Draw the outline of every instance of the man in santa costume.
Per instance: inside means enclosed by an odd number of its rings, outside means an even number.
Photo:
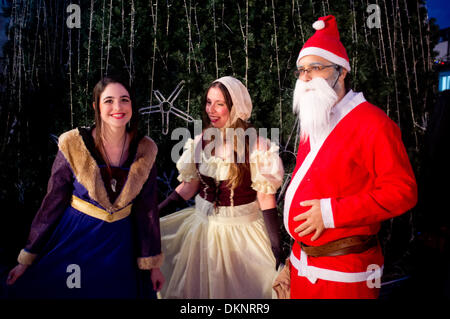
[[[345,78],[350,69],[349,59],[340,39],[335,16],[320,17],[313,25],[317,32],[304,44],[297,61],[297,81],[294,93],[293,110],[299,116],[301,135],[295,170],[285,196],[284,221],[285,228],[295,241],[290,256],[291,298],[378,298],[384,259],[381,248],[376,236],[380,228],[380,222],[399,215],[415,206],[417,199],[417,185],[401,136],[399,128],[381,109],[367,102],[362,93],[356,93],[346,87]]]

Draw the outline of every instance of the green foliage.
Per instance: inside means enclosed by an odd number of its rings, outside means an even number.
[[[182,79],[186,82],[175,106],[190,113],[194,118],[201,119],[202,100],[206,87],[217,77],[232,75],[242,80],[247,86],[252,97],[254,108],[251,120],[256,127],[281,127],[281,145],[293,154],[296,150],[294,125],[295,118],[291,110],[295,63],[303,42],[313,34],[312,23],[320,16],[331,14],[336,16],[341,36],[351,61],[353,90],[363,91],[366,99],[384,109],[400,126],[416,172],[420,170],[419,154],[422,148],[423,119],[431,107],[436,89],[431,65],[433,48],[437,40],[437,28],[426,20],[426,8],[421,6],[422,0],[403,1],[399,7],[394,6],[394,1],[378,1],[381,9],[381,28],[367,28],[367,1],[294,1],[155,0],[78,0],[81,10],[81,29],[68,29],[66,24],[68,0],[12,1],[12,7],[5,10],[12,22],[7,32],[11,38],[4,48],[3,72],[0,76],[0,109],[1,185],[10,185],[0,193],[2,201],[34,203],[34,209],[43,195],[56,145],[49,135],[58,135],[74,127],[92,124],[91,91],[103,73],[124,72],[135,88],[139,108],[157,103],[151,90],[159,90],[166,98]],[[168,175],[175,169],[170,159],[170,150],[176,141],[170,141],[170,131],[177,127],[193,127],[171,115],[169,136],[162,135],[160,114],[141,117],[141,129],[152,137],[160,147],[158,162],[159,176]],[[286,172],[290,174],[295,164],[295,157],[284,154]],[[24,185],[33,192],[21,191]],[[26,213],[31,216],[35,213],[31,210]]]

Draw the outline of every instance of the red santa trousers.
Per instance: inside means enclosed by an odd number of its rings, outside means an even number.
[[[306,277],[297,275],[297,271],[290,263],[291,293],[291,299],[374,299],[378,298],[380,289],[375,287],[370,289],[366,281],[362,282],[350,283],[337,282],[318,279],[313,285]]]

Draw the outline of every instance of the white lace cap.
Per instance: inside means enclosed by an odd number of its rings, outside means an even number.
[[[230,113],[230,117],[226,125],[227,128],[231,125],[239,118],[245,121],[250,117],[252,110],[252,102],[249,93],[247,89],[242,83],[242,82],[235,78],[230,76],[226,76],[218,79],[213,82],[221,82],[227,89],[231,97],[233,104]]]

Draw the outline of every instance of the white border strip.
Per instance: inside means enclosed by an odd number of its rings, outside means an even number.
[[[320,199],[320,208],[321,210],[324,227],[328,229],[331,228],[335,228],[333,214],[331,204],[331,198],[326,198],[324,199]]]
[[[330,61],[343,67],[348,71],[350,72],[351,70],[349,62],[346,59],[339,56],[329,51],[316,47],[308,47],[306,48],[301,50],[301,51],[297,60],[297,65],[299,60],[300,59],[305,56],[310,55],[314,55],[322,57]]]
[[[376,271],[354,272],[356,273],[343,272],[311,266],[307,265],[306,259],[307,255],[301,250],[301,254],[300,261],[292,252],[290,256],[290,261],[294,267],[298,272],[298,276],[303,276],[307,278],[313,284],[319,279],[330,281],[349,283],[362,282],[369,280],[380,279],[382,276],[384,265],[380,266],[380,271]]]

